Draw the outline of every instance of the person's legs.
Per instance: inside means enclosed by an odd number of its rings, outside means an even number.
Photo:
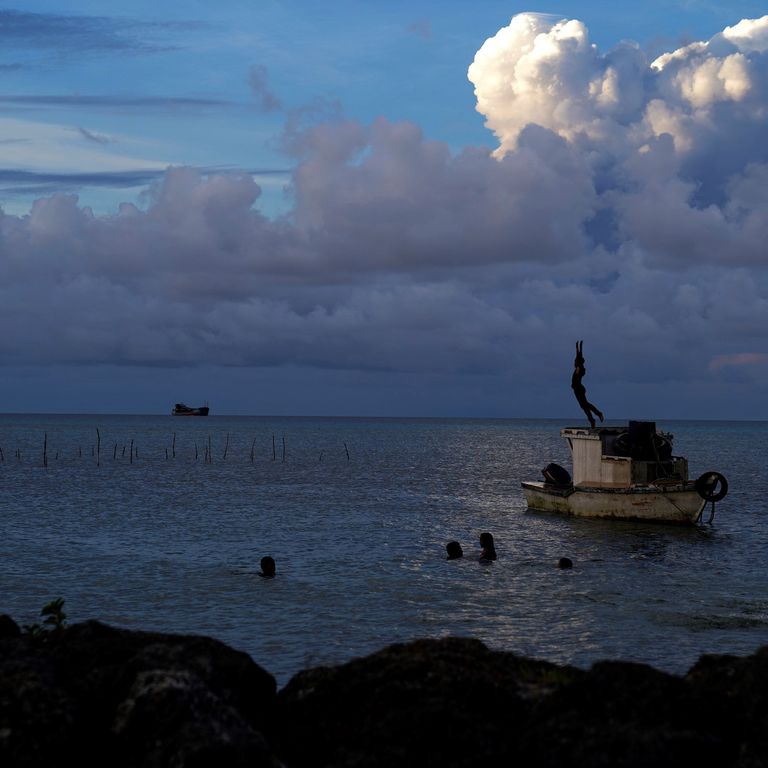
[[[591,427],[595,428],[595,421],[592,415],[594,408],[586,399],[585,397],[579,397],[577,393],[577,401],[587,417],[587,418],[590,423]]]
[[[604,417],[603,414],[597,407],[590,403],[587,403],[588,407],[599,419],[602,423],[604,421]]]

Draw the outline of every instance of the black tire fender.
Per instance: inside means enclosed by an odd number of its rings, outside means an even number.
[[[624,431],[615,438],[614,443],[614,449],[619,452],[620,455],[627,455],[631,452],[632,444],[628,432]]]
[[[728,489],[728,483],[725,477],[721,473],[714,471],[710,471],[702,474],[695,482],[695,488],[700,497],[706,501],[711,502],[716,502],[721,500],[727,495]]]

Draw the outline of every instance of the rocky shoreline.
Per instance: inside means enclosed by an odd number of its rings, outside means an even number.
[[[369,766],[474,766],[489,760],[501,766],[551,767],[696,766],[755,768],[768,765],[768,645],[749,657],[703,656],[685,676],[670,675],[646,665],[612,661],[599,662],[584,670],[490,650],[478,640],[453,638],[397,644],[345,664],[302,671],[278,692],[274,677],[245,654],[211,638],[131,631],[90,621],[36,634],[23,633],[10,617],[0,615],[0,766],[79,766],[201,768],[205,766],[267,768],[363,768]]]

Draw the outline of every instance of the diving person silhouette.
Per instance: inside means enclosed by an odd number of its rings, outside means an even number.
[[[595,420],[592,414],[596,415],[602,423],[604,419],[603,413],[594,405],[589,402],[586,397],[586,390],[582,382],[583,377],[586,373],[585,362],[583,355],[583,341],[576,341],[576,354],[574,362],[574,370],[571,385],[578,403],[586,415],[593,429],[595,426]]]

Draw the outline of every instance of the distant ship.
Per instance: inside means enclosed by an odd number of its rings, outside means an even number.
[[[209,412],[209,408],[207,405],[199,407],[190,407],[183,403],[176,403],[172,411],[172,415],[177,416],[208,416]]]

